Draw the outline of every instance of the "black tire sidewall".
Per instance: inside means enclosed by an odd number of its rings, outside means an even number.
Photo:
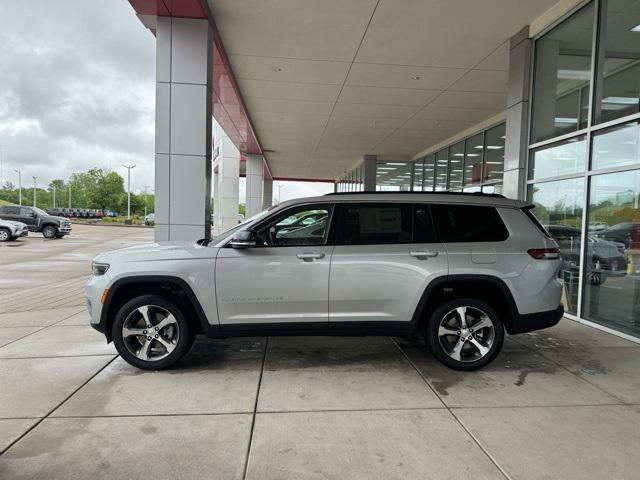
[[[46,225],[42,230],[42,233],[45,238],[50,239],[56,238],[57,232],[57,231],[56,227],[50,225]],[[47,232],[50,232],[53,231],[53,234],[47,234]]]
[[[503,323],[499,316],[493,307],[486,302],[478,299],[468,298],[457,298],[444,303],[435,309],[428,321],[425,333],[426,337],[426,342],[434,356],[442,363],[446,366],[453,369],[467,371],[480,369],[493,361],[499,353],[502,347],[504,340],[504,328]],[[495,336],[494,342],[489,352],[485,357],[473,362],[460,362],[450,357],[443,349],[439,342],[438,331],[440,321],[447,313],[456,308],[463,306],[468,306],[477,308],[483,311],[490,317],[494,324]]]
[[[129,301],[122,306],[117,313],[112,326],[112,337],[115,346],[118,352],[126,362],[138,368],[146,370],[159,370],[168,368],[176,363],[188,352],[192,345],[194,340],[194,330],[181,309],[174,303],[161,296],[155,295],[144,295],[135,298]],[[147,361],[139,359],[129,351],[124,343],[122,336],[122,327],[127,317],[131,312],[140,307],[147,305],[154,305],[167,309],[176,319],[180,330],[180,334],[177,346],[171,354],[161,360],[153,361]]]

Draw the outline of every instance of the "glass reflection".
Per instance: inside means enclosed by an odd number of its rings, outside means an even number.
[[[640,334],[640,241],[640,171],[633,171],[594,176],[591,179],[589,202],[589,232],[590,247],[587,253],[584,287],[583,316],[587,319],[636,335]]]
[[[533,212],[540,222],[557,242],[560,249],[562,264],[559,274],[564,283],[564,292],[562,301],[566,311],[573,314],[577,314],[577,306],[579,282],[582,216],[584,188],[584,180],[581,178],[535,184],[530,186],[529,198],[536,206]]]
[[[480,185],[482,177],[482,155],[484,148],[484,133],[479,134],[469,138],[465,142],[465,152],[464,175],[464,186]]]
[[[587,143],[584,136],[579,137],[534,150],[531,155],[529,169],[529,178],[537,179],[571,174],[584,171],[586,165],[587,153]]]
[[[429,192],[433,191],[434,187],[435,169],[435,155],[432,154],[426,157],[424,161],[424,185],[423,190]]]
[[[448,149],[440,150],[436,155],[436,168],[435,187],[435,191],[443,191],[447,190],[448,161]]]
[[[490,129],[485,132],[484,165],[483,172],[484,182],[502,181],[503,176],[506,127],[504,123]]]
[[[535,45],[535,66],[532,129],[531,142],[534,143],[586,127],[590,85],[593,29],[594,5],[590,4],[538,40]]]
[[[640,108],[640,26],[640,2],[632,0],[608,0],[602,3],[600,23],[601,34],[598,40],[601,60],[598,66],[597,77],[596,99],[594,103],[594,123],[604,122],[639,112]]]
[[[449,184],[448,188],[451,190],[461,189],[463,184],[463,172],[464,150],[465,141],[461,141],[453,145],[449,149],[449,154],[450,158],[449,163],[450,167],[449,172]]]
[[[599,169],[630,165],[640,162],[640,126],[636,123],[629,123],[595,134],[593,138],[592,169]]]

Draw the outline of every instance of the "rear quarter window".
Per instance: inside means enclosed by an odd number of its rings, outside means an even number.
[[[439,241],[451,243],[460,242],[493,242],[506,240],[510,235],[495,207],[471,205],[453,205],[433,204],[432,212],[436,235]]]

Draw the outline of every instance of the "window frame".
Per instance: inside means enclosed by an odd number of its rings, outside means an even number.
[[[277,218],[281,221],[289,216],[306,209],[315,210],[328,209],[328,214],[327,226],[322,243],[312,244],[286,245],[261,245],[257,243],[254,248],[287,248],[292,247],[296,248],[307,247],[331,246],[330,242],[332,226],[334,222],[336,205],[336,202],[328,202],[324,203],[308,203],[293,205],[285,209],[277,211],[261,220],[256,224],[246,229],[257,233],[258,231],[272,224]],[[225,245],[225,247],[230,247],[231,238]]]

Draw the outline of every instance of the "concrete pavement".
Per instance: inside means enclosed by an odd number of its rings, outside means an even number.
[[[76,226],[71,238],[48,241],[38,235],[0,248],[0,452],[0,479],[204,478],[212,479],[389,479],[456,478],[567,479],[636,478],[640,467],[640,371],[640,345],[567,320],[547,331],[508,338],[503,352],[490,367],[475,373],[454,372],[439,365],[417,339],[372,338],[283,337],[199,340],[178,368],[161,372],[143,372],[127,365],[89,324],[80,288],[89,274],[89,260],[100,251],[152,239],[152,230],[116,227]]]

